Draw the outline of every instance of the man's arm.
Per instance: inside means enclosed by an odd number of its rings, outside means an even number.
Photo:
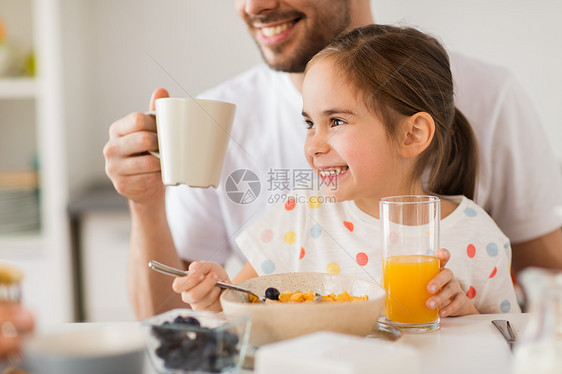
[[[131,234],[128,273],[128,284],[129,294],[137,319],[143,319],[176,308],[185,308],[186,304],[182,301],[180,296],[172,290],[173,277],[158,273],[148,267],[149,260],[155,260],[171,266],[182,269],[186,268],[184,263],[177,254],[168,225],[164,204],[162,203],[157,206],[140,205],[130,202],[131,220]]]
[[[183,264],[176,251],[166,217],[165,198],[166,189],[161,180],[160,165],[159,160],[146,152],[158,149],[155,120],[153,116],[137,113],[132,113],[110,125],[109,133],[110,137],[104,148],[104,155],[106,162],[106,172],[119,193],[128,198],[131,216],[131,234],[128,273],[129,296],[138,320],[184,305],[172,289],[172,279],[164,275],[152,271],[148,266],[148,260],[156,260],[175,267],[183,268]],[[159,88],[153,93],[150,103],[150,109],[154,111],[154,102],[157,97],[168,97],[168,91]]]
[[[528,266],[534,266],[546,268],[562,269],[562,230],[558,229],[535,239],[520,243],[512,243],[512,269],[516,274]]]

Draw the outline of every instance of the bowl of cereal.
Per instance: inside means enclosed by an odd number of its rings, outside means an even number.
[[[174,309],[143,321],[143,325],[147,334],[147,350],[152,363],[158,373],[212,373],[235,372],[241,368],[247,350],[250,327],[250,321],[248,317],[230,317],[223,314],[203,311],[195,311],[188,309]]]
[[[252,324],[250,335],[250,344],[257,347],[265,344],[283,340],[318,331],[329,331],[364,336],[373,330],[384,308],[385,293],[382,287],[378,284],[357,278],[336,274],[302,272],[304,273],[285,273],[268,275],[250,279],[240,283],[239,285],[266,297],[266,303],[253,302],[247,294],[231,290],[223,292],[220,299],[224,314],[231,317],[246,316],[250,317]]]

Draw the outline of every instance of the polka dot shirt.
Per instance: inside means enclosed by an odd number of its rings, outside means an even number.
[[[306,191],[299,191],[287,199],[285,203],[275,206],[256,223],[243,232],[236,240],[243,252],[259,275],[287,272],[300,272],[309,271],[351,275],[378,283],[382,280],[379,220],[361,211],[353,201],[334,203]],[[480,313],[520,312],[510,274],[511,250],[509,241],[485,211],[468,198],[461,196],[445,197],[459,205],[453,213],[441,220],[440,246],[451,251],[451,258],[446,267],[450,269]]]

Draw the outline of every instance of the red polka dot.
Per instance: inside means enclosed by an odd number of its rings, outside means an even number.
[[[368,262],[368,255],[362,252],[358,252],[360,253],[357,253],[356,258],[357,263],[361,266],[365,266]]]
[[[287,200],[285,203],[285,208],[288,212],[289,211],[295,208],[296,204],[296,200],[292,197],[288,199]]]
[[[469,290],[467,291],[466,295],[469,299],[473,299],[476,295],[476,291],[474,287],[470,286]]]
[[[302,259],[305,255],[305,251],[303,247],[301,247],[299,258],[299,260]]]
[[[270,242],[273,238],[274,234],[273,233],[270,229],[266,229],[262,231],[261,236],[261,240],[264,242]]]
[[[489,274],[489,278],[492,278],[496,275],[497,271],[497,267],[494,267],[494,268],[490,275]]]
[[[475,255],[476,250],[474,245],[473,244],[469,244],[467,247],[467,254],[469,258],[473,258]]]
[[[346,228],[350,231],[353,232],[354,228],[354,227],[353,223],[346,221],[343,222],[343,223]]]

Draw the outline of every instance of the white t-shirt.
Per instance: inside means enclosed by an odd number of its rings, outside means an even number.
[[[242,233],[236,240],[246,257],[259,275],[288,272],[317,272],[343,274],[382,284],[382,270],[380,244],[380,224],[379,220],[361,211],[353,201],[318,203],[322,197],[310,203],[313,194],[307,190],[294,193],[292,203],[279,204],[269,211],[256,223]],[[520,312],[510,274],[511,252],[510,242],[484,210],[466,197],[456,196],[446,198],[460,205],[440,223],[440,246],[449,249],[451,257],[446,267],[452,271],[464,291],[481,313]]]
[[[301,117],[302,97],[292,83],[288,74],[271,70],[265,65],[260,65],[200,96],[236,103],[237,109],[221,178],[222,182],[217,189],[200,189],[184,186],[168,188],[166,198],[169,223],[179,255],[187,259],[207,260],[223,263],[233,252],[244,258],[233,239],[246,227],[257,220],[311,171],[304,157],[305,126]],[[550,232],[562,225],[562,218],[553,213],[553,207],[562,204],[562,179],[548,141],[529,100],[506,70],[453,54],[450,59],[456,86],[456,104],[473,125],[480,149],[480,166],[476,201],[491,215],[512,242],[526,241]],[[230,174],[239,169],[249,170],[255,174],[241,172]]]

